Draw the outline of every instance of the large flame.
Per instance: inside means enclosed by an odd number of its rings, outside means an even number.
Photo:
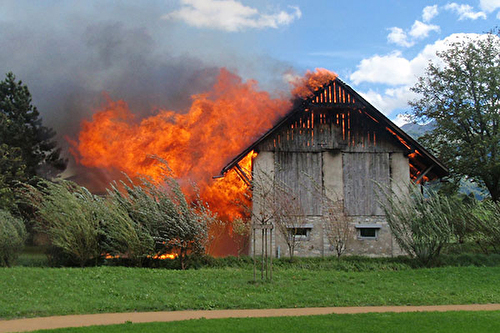
[[[272,98],[269,93],[258,90],[256,81],[251,80],[243,82],[241,78],[225,69],[221,69],[216,82],[210,91],[192,97],[192,103],[188,112],[183,114],[172,110],[161,109],[154,115],[139,120],[131,111],[125,101],[114,101],[108,97],[100,109],[95,111],[90,121],[84,119],[77,141],[71,141],[71,151],[77,162],[87,167],[121,170],[130,176],[145,175],[157,180],[161,180],[162,172],[161,165],[150,156],[156,156],[167,161],[174,174],[184,185],[191,181],[197,184],[203,199],[207,201],[215,211],[229,220],[240,215],[242,210],[233,204],[235,198],[241,195],[246,189],[246,183],[233,171],[228,172],[224,178],[215,181],[211,179],[226,163],[254,141],[290,110],[292,104],[288,99]],[[302,97],[301,90],[310,92],[325,83],[327,79],[335,78],[335,74],[324,70],[318,70],[314,73],[308,72],[303,80],[295,84],[294,93]],[[226,248],[222,241],[217,249],[210,250],[214,254],[236,254],[234,249]],[[240,163],[241,167],[251,170],[252,153]],[[226,234],[231,233],[230,228],[222,232]]]
[[[314,92],[326,84],[333,80],[337,79],[337,74],[333,72],[323,68],[316,68],[315,71],[308,70],[303,77],[297,78],[291,81],[292,86],[293,84],[292,95],[302,99],[307,98],[312,96]]]

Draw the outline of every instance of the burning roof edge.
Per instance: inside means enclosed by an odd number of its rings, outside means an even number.
[[[337,77],[333,80],[323,86],[324,87],[329,85],[335,82],[339,84],[357,100],[361,104],[365,107],[367,112],[382,124],[384,124],[397,135],[402,138],[411,146],[411,150],[420,154],[424,159],[431,163],[432,168],[436,167],[438,168],[431,171],[439,177],[443,177],[449,174],[449,169],[419,143],[378,110],[353,89]],[[231,169],[250,152],[255,149],[258,145],[260,143],[275,132],[295,114],[310,104],[315,97],[322,92],[322,87],[316,91],[314,95],[306,99],[304,99],[300,105],[296,106],[275,125],[258,139],[249,146],[234,158],[225,166],[221,169],[220,176],[222,176]],[[425,173],[423,169],[421,173]]]

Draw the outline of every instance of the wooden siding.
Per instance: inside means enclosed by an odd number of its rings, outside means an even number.
[[[380,191],[377,184],[388,187],[390,184],[390,157],[389,153],[343,153],[344,197],[345,207],[349,215],[383,215],[383,211],[378,202],[381,198]]]
[[[289,151],[318,152],[326,150],[337,150],[359,152],[369,151],[374,152],[401,152],[405,150],[387,130],[380,130],[380,125],[362,109],[358,109],[351,107],[344,107],[340,108],[334,107],[327,108],[314,106],[299,113],[280,128],[277,133],[260,144],[257,150],[264,151]]]
[[[275,155],[275,178],[278,184],[283,184],[299,197],[299,201],[305,214],[308,215],[321,215],[321,203],[320,196],[322,189],[322,153],[283,152],[277,152]]]

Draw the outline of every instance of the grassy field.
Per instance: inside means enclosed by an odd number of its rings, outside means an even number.
[[[128,324],[38,331],[45,333],[124,333],[147,332],[151,333],[162,332],[229,332],[233,333],[246,332],[284,332],[288,333],[299,332],[371,332],[375,333],[400,332],[410,333],[415,332],[448,332],[452,333],[469,332],[500,332],[500,310],[492,312],[469,312],[393,313],[342,315],[335,315],[296,317],[261,318],[221,319],[206,320],[206,319],[164,323]]]
[[[357,272],[284,268],[276,269],[273,283],[252,283],[252,270],[237,268],[205,269],[182,271],[117,267],[71,268],[57,268],[15,267],[0,269],[0,318],[28,317],[86,313],[203,309],[268,308],[331,306],[392,305],[427,305],[481,303],[500,303],[500,267],[449,267],[428,269],[384,270]]]

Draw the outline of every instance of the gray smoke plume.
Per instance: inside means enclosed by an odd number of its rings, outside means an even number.
[[[107,92],[113,100],[122,99],[128,103],[132,111],[140,116],[147,116],[159,107],[184,113],[190,104],[191,95],[205,91],[211,87],[218,73],[219,67],[227,66],[250,78],[255,73],[257,78],[273,85],[280,80],[288,65],[261,55],[257,56],[249,53],[249,47],[242,49],[241,37],[221,32],[199,32],[195,30],[185,31],[179,24],[166,20],[160,20],[162,15],[173,10],[176,5],[175,1],[68,1],[57,1],[3,0],[0,16],[0,74],[11,71],[28,86],[33,96],[33,101],[41,113],[44,125],[54,128],[58,133],[58,139],[67,155],[68,144],[64,137],[76,138],[82,119],[90,119],[93,110],[97,108],[103,100],[102,92]]]

